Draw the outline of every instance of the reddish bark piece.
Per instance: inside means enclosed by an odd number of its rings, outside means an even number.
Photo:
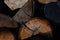
[[[16,23],[13,19],[6,15],[0,14],[0,27],[5,27],[12,28],[16,28],[17,26],[17,21]]]
[[[57,2],[59,0],[38,0],[38,2],[45,4],[47,4],[53,2]]]

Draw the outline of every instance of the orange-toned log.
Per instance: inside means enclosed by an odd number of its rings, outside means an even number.
[[[40,33],[41,34],[45,34],[49,36],[52,36],[52,31],[51,26],[48,21],[43,19],[38,18],[34,18],[30,20],[25,23],[25,25],[29,28],[27,28],[24,26],[22,26],[19,33],[19,37],[21,37],[21,39],[25,39],[29,37],[31,37],[32,33],[32,31],[30,31],[36,29],[34,28],[38,28],[38,29],[35,33],[35,35]],[[30,28],[31,30],[27,29]],[[40,28],[37,27],[40,26]]]
[[[6,30],[0,30],[0,40],[15,40],[15,39],[14,35],[10,32]]]
[[[38,2],[45,4],[53,2],[57,2],[59,0],[38,0]]]

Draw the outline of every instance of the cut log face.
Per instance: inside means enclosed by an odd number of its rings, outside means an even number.
[[[7,6],[12,10],[14,10],[18,8],[22,8],[20,7],[24,6],[24,4],[29,0],[6,0],[4,1]]]
[[[38,2],[45,4],[53,2],[57,2],[59,0],[38,0]]]
[[[17,21],[16,23],[13,19],[6,15],[0,14],[0,27],[5,27],[12,28],[16,28],[17,26]]]
[[[0,31],[0,40],[15,40],[14,37],[14,35],[10,32],[6,30],[2,31]]]
[[[31,35],[32,32],[28,29],[26,27],[22,26],[21,29],[21,31],[19,33],[19,38],[21,38],[21,40],[25,39],[29,37],[31,37],[32,33]]]
[[[33,10],[32,5],[32,0],[28,0],[28,2],[19,10],[13,18],[15,21],[19,22],[23,21],[24,22],[29,21],[27,20],[31,19],[32,14],[33,16],[32,10],[33,12],[32,8]]]
[[[25,23],[28,28],[26,28],[26,27],[23,26],[20,33],[19,32],[21,39],[25,39],[26,38],[31,37],[32,33],[32,31],[30,31],[35,29],[35,28],[39,28],[38,29],[35,33],[35,35],[40,33],[41,34],[46,34],[51,36],[52,30],[50,25],[48,21],[43,19],[35,18],[34,18],[30,20]],[[28,29],[29,27],[31,30]],[[40,28],[37,27],[40,26]]]
[[[27,27],[28,27],[33,30],[34,29],[38,27],[38,24],[40,26],[39,31],[42,33],[46,33],[50,31],[51,31],[50,25],[48,21],[42,19],[36,18],[34,18],[26,23]]]

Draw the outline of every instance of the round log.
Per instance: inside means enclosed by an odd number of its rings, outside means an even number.
[[[38,18],[34,18],[30,20],[25,23],[25,25],[22,25],[21,29],[20,27],[19,37],[21,37],[21,39],[25,39],[32,36],[32,34],[34,35],[41,34],[45,34],[49,36],[53,35],[52,34],[52,31],[51,26],[48,21],[43,19]],[[34,33],[33,33],[34,29],[35,31]],[[37,30],[35,30],[36,28]]]
[[[0,40],[15,40],[14,35],[10,32],[6,30],[0,30]]]

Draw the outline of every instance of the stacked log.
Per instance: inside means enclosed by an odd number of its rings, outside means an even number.
[[[0,40],[15,40],[15,38],[13,34],[7,30],[6,29],[4,30],[5,29],[1,30],[0,28]]]
[[[26,27],[27,26],[26,28],[23,24],[22,27],[20,29],[21,31],[19,33],[19,37],[21,37],[21,39],[25,39],[31,37],[34,29],[35,29],[36,27],[37,31],[34,31],[36,32],[32,35],[42,34],[49,35],[47,36],[52,36],[52,31],[51,26],[47,20],[36,18],[34,18],[30,20],[25,23]],[[39,29],[37,29],[37,28],[38,28]]]

